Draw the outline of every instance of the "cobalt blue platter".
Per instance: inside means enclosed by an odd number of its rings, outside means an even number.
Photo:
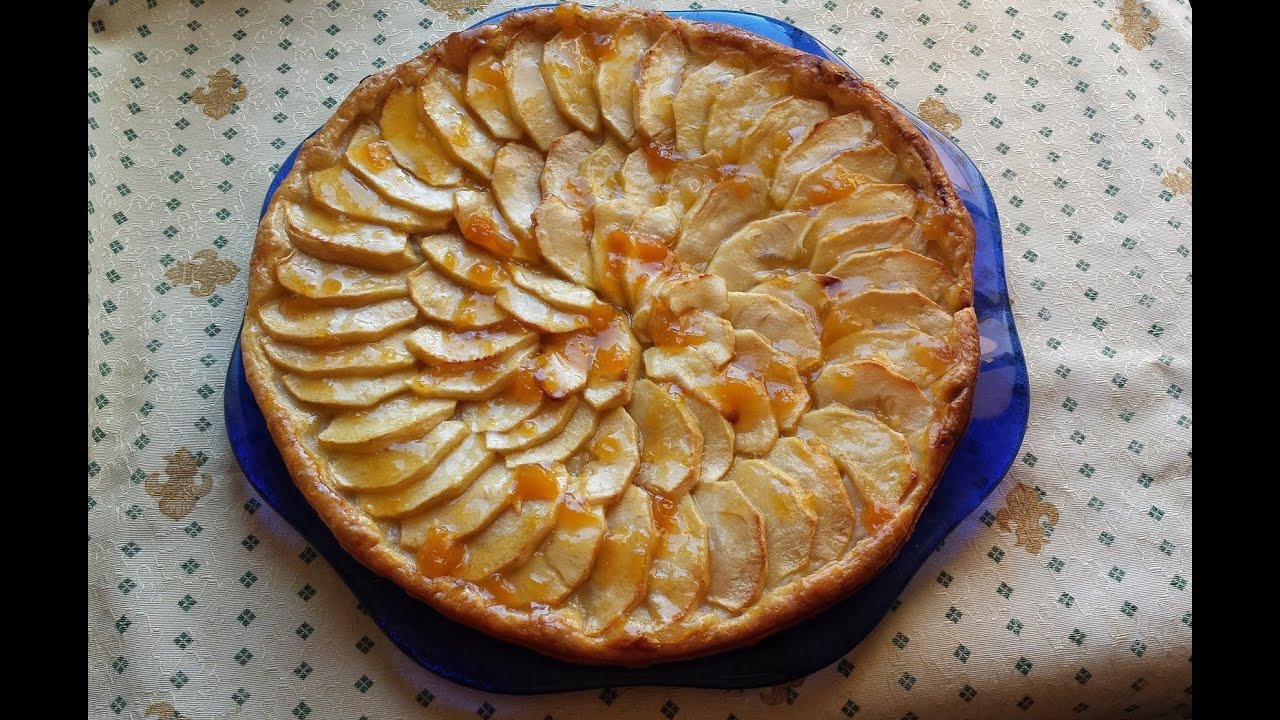
[[[225,412],[232,449],[248,480],[266,500],[320,552],[347,583],[372,618],[399,648],[428,670],[460,684],[495,693],[534,694],[622,686],[655,685],[732,689],[768,686],[791,681],[829,665],[848,652],[874,628],[934,548],[991,492],[1008,470],[1020,446],[1029,414],[1028,374],[1008,301],[999,223],[993,198],[979,170],[956,145],[923,121],[910,116],[934,146],[976,226],[975,305],[981,339],[982,357],[971,421],[916,528],[896,559],[862,589],[823,613],[750,647],[703,658],[640,669],[570,664],[495,639],[450,620],[360,564],[342,548],[293,483],[277,451],[246,379],[238,340],[232,354],[225,393]],[[808,34],[784,22],[751,13],[728,11],[677,11],[668,14],[689,20],[729,24],[844,65],[843,61]],[[286,160],[269,189],[262,211],[295,160],[297,149]]]

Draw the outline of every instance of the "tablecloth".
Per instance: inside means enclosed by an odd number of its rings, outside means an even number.
[[[1189,717],[1192,708],[1191,273],[1192,182],[1191,7],[1183,0],[759,0],[686,6],[746,9],[786,20],[816,35],[894,99],[953,137],[984,171],[999,207],[1011,298],[1031,374],[1032,412],[1025,441],[1009,477],[932,555],[876,630],[836,664],[783,686],[744,691],[614,687],[538,698],[487,694],[458,687],[414,665],[383,636],[322,558],[253,492],[231,456],[221,408],[226,368],[243,313],[248,260],[264,190],[283,159],[365,75],[409,58],[444,35],[515,4],[509,0],[99,0],[87,16],[88,197],[88,716],[94,718],[641,718],[931,718]]]

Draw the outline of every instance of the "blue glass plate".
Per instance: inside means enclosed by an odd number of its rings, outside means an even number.
[[[1028,375],[1007,297],[1000,230],[994,200],[978,169],[954,143],[912,115],[917,126],[932,141],[978,230],[975,263],[975,305],[981,337],[982,361],[970,423],[916,529],[894,561],[861,590],[825,612],[750,647],[698,659],[640,669],[569,664],[490,637],[448,619],[368,569],[346,553],[294,485],[270,437],[245,375],[238,341],[230,363],[225,394],[225,411],[231,444],[239,464],[255,489],[331,563],[385,634],[410,657],[429,670],[459,684],[495,693],[534,694],[620,686],[657,685],[731,689],[768,686],[790,681],[830,665],[861,641],[877,624],[934,548],[985,498],[1007,472],[1023,439],[1029,411]],[[750,13],[726,11],[678,11],[671,16],[736,26],[798,49],[845,64],[813,37],[786,23]],[[282,166],[266,197],[268,201],[295,160],[297,149]]]

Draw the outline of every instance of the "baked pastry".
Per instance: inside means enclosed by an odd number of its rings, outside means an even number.
[[[979,354],[972,295],[973,226],[929,144],[892,102],[836,65],[734,29],[675,20],[659,13],[567,6],[511,14],[496,24],[449,36],[418,57],[363,81],[301,152],[259,226],[242,340],[247,376],[294,480],[343,545],[357,558],[447,615],[496,636],[572,661],[645,665],[750,644],[845,597],[878,572],[906,541],[968,419]]]

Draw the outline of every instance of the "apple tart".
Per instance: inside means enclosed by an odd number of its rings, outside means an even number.
[[[913,527],[969,417],[978,364],[978,337],[972,302],[973,226],[930,145],[899,109],[871,87],[833,64],[728,27],[679,21],[659,13],[564,6],[512,14],[495,24],[449,36],[416,58],[363,81],[303,149],[268,208],[257,235],[242,342],[246,371],[274,439],[297,485],[352,555],[450,617],[501,638],[573,661],[644,665],[748,645],[849,595],[891,560]]]

